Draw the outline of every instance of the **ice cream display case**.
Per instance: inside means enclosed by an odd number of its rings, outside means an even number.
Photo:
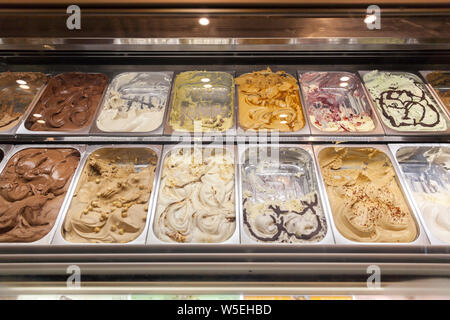
[[[302,297],[329,296],[354,299],[365,296],[390,297],[450,297],[450,114],[448,94],[450,89],[450,10],[444,2],[380,2],[376,7],[361,1],[352,4],[295,2],[237,4],[211,1],[200,4],[178,3],[168,6],[154,1],[132,2],[72,1],[80,10],[67,13],[65,3],[44,0],[32,7],[24,0],[14,4],[0,0],[0,298],[54,297],[75,295],[123,299],[195,297],[244,299],[254,297]],[[79,273],[81,286],[72,286],[67,282],[74,269]]]

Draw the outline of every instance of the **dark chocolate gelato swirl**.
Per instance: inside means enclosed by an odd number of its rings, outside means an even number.
[[[248,199],[244,199],[243,222],[251,236],[255,239],[262,242],[277,242],[286,243],[320,241],[324,237],[326,230],[320,208],[317,194],[313,193],[309,199],[299,200],[303,208],[298,211],[291,209],[283,209],[278,205],[266,204],[260,205],[256,204],[253,210],[258,216],[253,216],[248,210],[250,206]]]
[[[29,118],[26,123],[26,128],[33,131],[63,131],[78,130],[83,128],[90,124],[93,118],[108,82],[108,77],[103,74],[73,73],[65,73],[52,78]]]
[[[53,227],[74,173],[78,165],[80,158],[79,152],[74,149],[59,149],[31,148],[17,152],[8,162],[0,176],[0,242],[34,242],[45,236]]]

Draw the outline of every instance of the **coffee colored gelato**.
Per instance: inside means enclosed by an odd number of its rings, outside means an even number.
[[[0,176],[0,242],[34,242],[47,235],[54,225],[73,176],[80,159],[80,154],[76,149],[48,148],[29,148],[18,152],[10,159]]]
[[[164,161],[156,212],[153,227],[156,237],[165,242],[196,243],[219,243],[228,240],[234,232],[236,227],[235,202],[234,161],[231,152],[227,151],[221,153],[222,149],[204,148],[193,149],[189,148],[185,149],[181,148],[170,151]]]
[[[360,242],[411,242],[415,240],[419,231],[411,212],[408,207],[396,178],[395,172],[389,158],[382,152],[375,148],[343,147],[329,147],[320,151],[318,157],[321,170],[331,207],[336,227],[343,236],[349,240]]]
[[[259,130],[263,129],[273,131],[291,132],[300,130],[304,127],[305,123],[299,96],[299,89],[297,81],[294,77],[282,71],[272,72],[270,68],[265,69],[267,70],[258,71],[241,75],[241,76],[235,79],[238,86],[239,98],[239,122],[241,127],[248,130]]]
[[[446,107],[450,112],[450,72],[446,71],[436,71],[429,73],[426,77],[427,80],[431,85],[442,101]]]
[[[36,95],[47,82],[47,77],[45,74],[37,72],[4,72],[0,74],[0,131],[5,131],[15,127],[19,123],[27,109]]]
[[[90,125],[108,82],[108,78],[105,74],[75,73],[64,73],[51,78],[46,88],[24,126],[29,130],[34,131],[72,131],[82,129]]]
[[[234,111],[234,84],[233,77],[230,73],[224,72],[192,71],[179,73],[175,78],[169,123],[174,131],[187,132],[212,132],[210,131],[222,132],[230,129],[233,125]]]
[[[447,131],[447,122],[446,117],[440,107],[432,96],[423,82],[416,76],[410,73],[402,72],[393,72],[379,71],[375,70],[364,75],[364,82],[369,92],[376,104],[385,125],[394,130],[401,131]]]
[[[78,243],[125,243],[135,240],[143,231],[146,225],[149,201],[152,190],[156,163],[156,155],[151,149],[137,148],[104,148],[96,151],[90,155],[82,172],[64,222],[62,233],[67,241]]]

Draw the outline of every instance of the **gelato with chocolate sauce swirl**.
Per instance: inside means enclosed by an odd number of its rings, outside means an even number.
[[[397,72],[388,72],[375,70],[364,75],[364,82],[370,94],[374,100],[381,114],[381,117],[385,125],[397,131],[443,131],[447,130],[447,124],[445,116],[440,107],[430,94],[425,85],[420,79],[411,73]]]
[[[84,128],[90,124],[93,118],[102,96],[108,82],[108,77],[103,74],[75,73],[64,73],[51,78],[46,88],[25,124],[26,128],[33,131],[69,131],[78,130]]]
[[[47,148],[29,148],[17,152],[8,162],[0,176],[0,242],[34,242],[45,236],[52,228],[55,222],[74,173],[78,165],[80,158],[79,152],[75,149]]]

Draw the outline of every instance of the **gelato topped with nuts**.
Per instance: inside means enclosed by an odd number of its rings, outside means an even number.
[[[89,156],[80,178],[64,222],[62,233],[66,241],[81,243],[125,243],[135,240],[143,231],[146,225],[149,198],[152,190],[156,160],[156,156],[152,150],[144,148],[104,148],[96,151]]]

